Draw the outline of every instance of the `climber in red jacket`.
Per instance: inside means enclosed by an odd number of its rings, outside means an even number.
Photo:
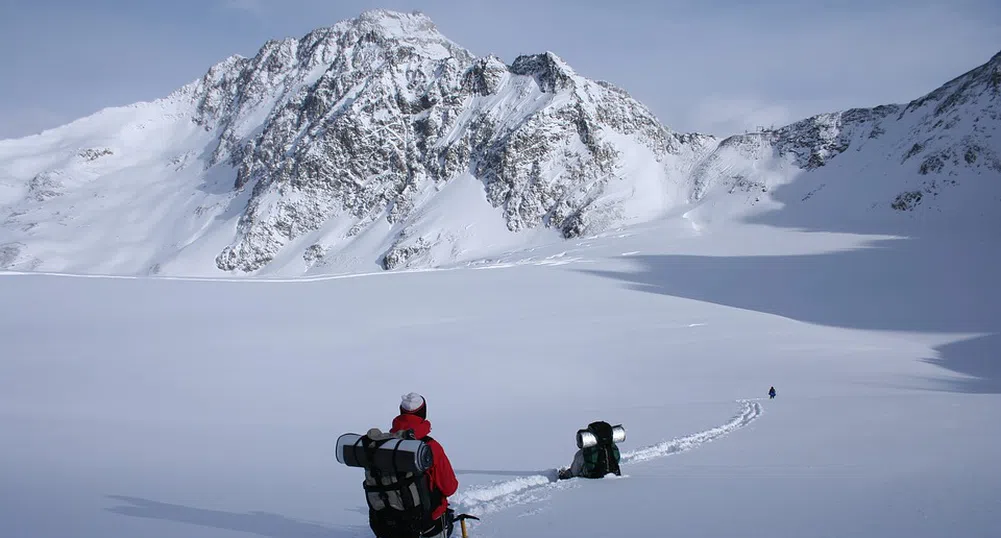
[[[423,536],[450,536],[452,529],[452,519],[453,511],[448,508],[448,498],[458,490],[458,481],[448,457],[438,441],[430,437],[431,424],[427,419],[427,405],[425,399],[419,394],[413,392],[403,396],[399,409],[400,413],[393,421],[390,433],[394,434],[408,430],[412,431],[415,439],[422,440],[430,447],[433,457],[433,464],[427,472],[429,478],[433,508],[431,514],[433,526],[420,534]]]

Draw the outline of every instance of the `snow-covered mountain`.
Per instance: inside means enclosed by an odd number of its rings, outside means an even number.
[[[997,128],[1001,56],[906,106],[893,105],[821,115],[777,130],[725,138],[672,132],[621,88],[583,78],[553,53],[519,57],[509,64],[493,56],[478,58],[442,35],[425,15],[376,10],[295,39],[268,42],[254,58],[231,57],[164,99],[104,111],[39,135],[0,143],[0,269],[96,273],[200,275],[243,274],[300,274],[434,266],[460,262],[684,212],[689,219],[736,218],[763,201],[768,208],[789,205],[778,189],[791,185],[811,187],[801,203],[865,207],[882,214],[986,203],[994,216],[1001,190],[1001,142],[992,137]]]
[[[697,165],[691,177],[692,203],[704,200],[713,192],[741,193],[737,204],[753,205],[766,199],[775,203],[774,189],[784,187],[787,194],[779,197],[783,210],[802,214],[818,213],[841,220],[837,225],[850,228],[853,220],[894,220],[896,212],[919,213],[917,219],[942,215],[935,223],[963,221],[975,225],[1001,225],[1001,71],[1001,52],[987,63],[951,81],[932,92],[905,105],[887,105],[818,115],[775,130],[728,137]],[[724,214],[733,210],[734,200],[726,200]]]

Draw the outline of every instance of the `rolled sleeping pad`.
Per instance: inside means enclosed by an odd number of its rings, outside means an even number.
[[[588,448],[597,445],[598,443],[597,437],[589,429],[582,429],[577,432],[576,439],[578,448]],[[626,436],[626,432],[622,424],[613,426],[612,431],[614,443],[620,443],[625,441]]]
[[[613,442],[617,444],[625,441],[626,437],[626,431],[622,425],[613,426]]]
[[[383,440],[381,445],[374,450],[372,461],[368,461],[368,452],[365,447],[362,435],[348,433],[342,435],[338,438],[335,451],[338,462],[351,467],[373,468],[385,473],[392,473],[423,472],[431,467],[433,462],[433,455],[429,446],[421,440],[410,440],[393,437]]]

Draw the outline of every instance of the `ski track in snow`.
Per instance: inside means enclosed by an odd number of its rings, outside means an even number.
[[[622,464],[632,464],[687,451],[714,440],[749,424],[761,414],[762,410],[760,403],[746,400],[741,402],[745,405],[741,412],[724,425],[705,431],[644,448],[637,449],[622,454],[621,460]]]
[[[584,483],[578,479],[557,481],[557,469],[550,469],[537,474],[499,482],[489,485],[473,487],[456,495],[452,503],[458,512],[466,512],[479,516],[497,512],[517,506],[538,503],[549,499],[555,491],[579,487]],[[762,405],[754,400],[739,400],[743,405],[741,411],[725,424],[708,430],[672,440],[622,453],[621,464],[628,465],[677,454],[696,448],[746,426],[762,414]]]

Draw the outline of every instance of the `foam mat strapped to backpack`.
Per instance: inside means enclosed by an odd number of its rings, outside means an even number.
[[[598,437],[589,429],[582,429],[577,432],[576,437],[577,446],[582,449],[592,447],[598,445]],[[623,426],[620,424],[612,427],[612,442],[616,443],[621,443],[625,441],[626,436],[626,432]]]
[[[336,446],[336,457],[338,462],[353,467],[374,468],[386,473],[421,473],[430,468],[433,462],[433,455],[429,446],[421,440],[405,439],[388,435],[380,436],[370,434],[362,435],[350,433],[343,434],[338,438]],[[365,447],[372,441],[378,442],[378,446],[373,449]]]

